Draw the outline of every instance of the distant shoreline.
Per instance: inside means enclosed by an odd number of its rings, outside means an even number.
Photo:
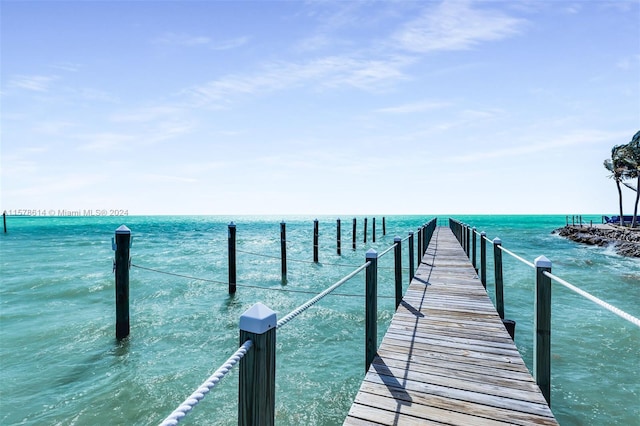
[[[622,228],[608,224],[603,225],[585,226],[573,225],[569,225],[556,229],[552,232],[576,242],[585,244],[605,247],[608,246],[613,246],[618,254],[628,257],[640,258],[640,228],[632,229],[626,228]]]

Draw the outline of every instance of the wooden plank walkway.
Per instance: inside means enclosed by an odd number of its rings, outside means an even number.
[[[438,227],[435,232],[427,251],[397,311],[370,367],[346,419],[343,425],[428,425],[432,424],[471,425],[518,424],[554,425],[558,424],[500,319],[468,258],[448,227]]]

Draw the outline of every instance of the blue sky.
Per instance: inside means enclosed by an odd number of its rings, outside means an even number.
[[[130,214],[459,214],[616,213],[617,193],[602,164],[614,145],[628,142],[640,126],[640,9],[638,1],[489,1],[363,1],[159,2],[141,1],[1,1],[1,209],[127,209]],[[625,189],[625,209],[631,214],[634,194]]]

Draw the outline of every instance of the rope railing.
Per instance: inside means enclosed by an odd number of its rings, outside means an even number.
[[[246,354],[251,348],[253,343],[250,339],[242,344],[234,354],[230,356],[224,364],[219,368],[193,392],[190,396],[163,421],[159,426],[175,426],[217,385]]]
[[[545,271],[543,274],[553,280],[580,295],[602,307],[607,310],[635,325],[640,327],[640,319],[639,319],[604,301],[579,288],[564,280],[550,273]]]
[[[323,291],[313,298],[298,307],[277,322],[277,329],[283,326],[286,324],[323,298],[340,286],[352,278],[364,269],[370,265],[370,262],[366,262],[355,270],[334,284]]]
[[[535,265],[532,263],[519,256],[507,249],[501,246],[500,245],[500,250],[501,250],[506,253],[523,263],[533,268],[535,268]]]
[[[203,278],[168,272],[138,265],[132,263],[131,266],[140,269],[148,271],[197,281],[210,282],[212,283],[228,285],[228,282]],[[281,287],[267,287],[239,282],[238,281],[237,286],[244,288],[260,289],[260,290],[307,294],[317,294],[317,291],[296,289]],[[358,297],[366,297],[362,294],[332,293],[331,296]],[[393,296],[378,295],[379,298],[392,299],[395,297]]]

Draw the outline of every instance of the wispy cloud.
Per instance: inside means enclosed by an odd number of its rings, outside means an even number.
[[[383,59],[371,59],[342,56],[330,56],[313,60],[306,63],[284,62],[272,63],[264,67],[261,72],[247,75],[230,75],[189,89],[184,92],[204,104],[217,103],[225,103],[235,96],[242,95],[253,95],[298,87],[302,85],[313,85],[317,88],[353,87],[365,90],[379,90],[384,82],[395,81],[406,78],[402,70],[413,60],[406,57],[395,57]]]
[[[85,151],[103,153],[108,152],[125,150],[132,142],[137,141],[135,137],[129,134],[116,133],[112,132],[103,132],[105,133],[100,133],[79,135],[78,138],[86,142],[78,148],[82,151]]]
[[[32,91],[41,92],[45,92],[49,91],[52,82],[59,78],[56,76],[51,76],[33,75],[29,76],[25,75],[20,75],[12,78],[9,82],[9,87],[13,87]]]
[[[376,112],[394,114],[405,114],[416,113],[435,110],[449,107],[453,104],[449,102],[429,101],[423,101],[421,102],[409,103],[395,106],[377,109]]]
[[[177,34],[179,33],[168,32],[159,37],[154,40],[154,43],[163,45],[178,46],[190,46],[205,45],[211,43],[211,38],[204,36],[197,36],[183,33]]]
[[[402,49],[415,52],[425,52],[447,50],[463,50],[468,49],[482,42],[499,40],[519,33],[526,21],[507,15],[501,11],[485,8],[483,7],[492,3],[482,3],[482,8],[475,6],[469,1],[446,1],[435,7],[428,7],[419,18],[405,25],[400,31],[395,34],[394,39]]]
[[[218,41],[213,41],[211,44],[211,49],[216,50],[228,50],[238,48],[248,43],[250,38],[246,36],[242,37]]]

